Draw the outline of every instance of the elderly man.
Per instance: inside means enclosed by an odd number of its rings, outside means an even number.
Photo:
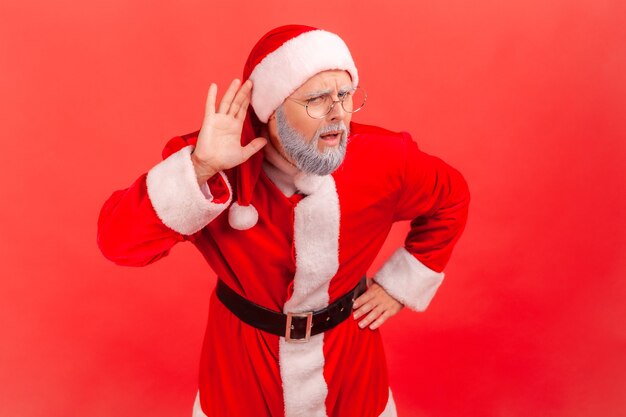
[[[313,417],[361,417],[396,416],[378,327],[404,307],[423,312],[443,279],[443,269],[466,223],[469,193],[462,175],[443,161],[420,151],[409,135],[351,122],[352,114],[363,107],[366,95],[358,84],[358,72],[347,47],[337,35],[307,26],[291,25],[272,30],[255,45],[244,68],[244,82],[234,80],[217,105],[217,85],[210,86],[201,130],[171,139],[164,148],[163,160],[126,189],[117,191],[103,204],[98,223],[98,244],[106,257],[121,265],[142,266],[163,258],[177,242],[188,241],[197,247],[219,279],[211,295],[207,328],[201,357],[199,391],[194,416]],[[369,281],[364,277],[395,221],[411,220],[411,229],[404,243]]]

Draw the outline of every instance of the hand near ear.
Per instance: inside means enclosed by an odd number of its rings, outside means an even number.
[[[199,185],[220,171],[239,165],[244,162],[261,149],[267,143],[266,139],[261,137],[253,139],[247,146],[241,146],[241,134],[251,96],[252,82],[248,80],[242,84],[240,80],[234,79],[224,95],[216,111],[217,84],[213,83],[209,86],[204,118],[195,149],[191,155]]]

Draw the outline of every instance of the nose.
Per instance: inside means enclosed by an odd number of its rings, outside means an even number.
[[[346,115],[346,113],[344,109],[343,108],[342,104],[339,100],[335,100],[337,101],[334,101],[333,106],[327,116],[331,122],[332,121],[340,121],[344,119]]]

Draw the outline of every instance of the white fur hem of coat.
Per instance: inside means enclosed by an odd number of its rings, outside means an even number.
[[[397,417],[397,413],[395,403],[392,394],[391,389],[389,389],[389,395],[387,404],[385,410],[377,417]],[[192,417],[207,417],[205,413],[204,413],[201,408],[200,402],[199,391],[196,396],[192,412]]]
[[[444,273],[434,271],[427,267],[419,261],[409,252],[404,248],[399,248],[384,264],[380,270],[375,274],[373,280],[383,287],[389,294],[406,306],[415,311],[424,311],[427,307],[435,294],[444,277]]]
[[[146,180],[148,196],[159,218],[166,226],[183,235],[190,235],[200,230],[227,208],[232,198],[232,190],[226,176],[221,171],[219,174],[228,187],[229,196],[228,201],[220,204],[212,202],[213,197],[206,183],[199,186],[190,155],[194,147],[190,145],[181,149],[159,163],[148,172]]]

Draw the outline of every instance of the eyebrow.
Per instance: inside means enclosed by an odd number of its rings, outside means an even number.
[[[310,98],[320,96],[326,94],[330,94],[331,92],[330,88],[325,90],[320,90],[311,92],[304,94],[305,99],[306,98]]]
[[[319,90],[311,92],[304,94],[304,97],[308,99],[308,98],[317,97],[323,95],[332,93],[332,89],[327,89],[325,90]],[[351,86],[344,86],[339,89],[339,93],[343,93],[347,91],[351,90],[354,88]]]

